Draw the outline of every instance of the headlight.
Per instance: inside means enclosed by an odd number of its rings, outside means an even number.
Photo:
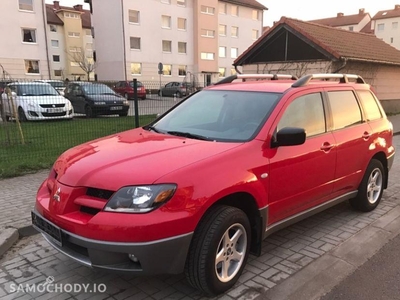
[[[94,105],[106,105],[106,102],[102,101],[98,101],[94,102]]]
[[[122,188],[115,193],[108,202],[104,210],[111,212],[140,213],[145,213],[155,209],[171,199],[176,189],[176,185],[172,184],[162,184],[160,185],[136,186],[131,186]]]
[[[127,100],[123,101],[123,105],[129,106],[129,102],[130,101]]]
[[[33,102],[29,102],[28,105],[29,108],[36,108],[37,107],[37,103]]]

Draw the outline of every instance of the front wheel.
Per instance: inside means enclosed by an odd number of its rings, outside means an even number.
[[[361,211],[368,212],[374,210],[378,205],[381,199],[384,190],[385,174],[383,166],[381,162],[376,159],[372,159],[367,168],[362,181],[359,187],[357,196],[349,201],[352,207],[356,209]]]
[[[86,106],[85,109],[86,118],[92,118],[96,117],[95,113],[94,113],[92,108],[90,106]]]
[[[27,121],[27,118],[24,111],[22,107],[19,107],[18,110],[18,117],[20,122],[24,122]]]
[[[185,274],[188,281],[192,286],[211,296],[220,294],[231,288],[236,282],[240,276],[246,263],[248,256],[250,244],[250,223],[245,213],[241,210],[237,208],[228,206],[218,206],[207,214],[196,229],[190,248],[185,267]]]

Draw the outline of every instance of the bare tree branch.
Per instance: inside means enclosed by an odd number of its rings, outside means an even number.
[[[82,48],[78,48],[74,49],[77,51],[73,52],[67,52],[68,55],[71,61],[79,65],[80,68],[86,73],[88,81],[90,81],[90,75],[96,68],[96,63],[93,58],[94,57],[88,57],[86,54],[86,49]]]

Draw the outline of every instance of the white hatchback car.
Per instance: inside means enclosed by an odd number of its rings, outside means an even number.
[[[15,118],[15,112],[17,113],[20,121],[35,120],[58,119],[72,119],[74,114],[72,105],[70,101],[62,96],[48,83],[36,82],[14,82],[7,85],[12,91],[12,101],[5,92],[2,95],[2,99],[6,120],[10,120],[11,118]]]

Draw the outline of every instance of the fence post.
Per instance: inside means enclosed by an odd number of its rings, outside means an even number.
[[[137,78],[133,79],[134,97],[134,105],[135,123],[135,127],[138,128],[139,126],[139,118],[138,101],[137,84]]]

